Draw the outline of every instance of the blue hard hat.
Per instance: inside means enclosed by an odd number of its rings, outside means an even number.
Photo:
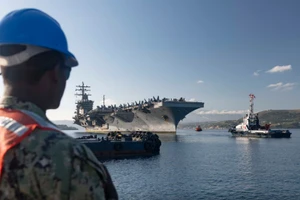
[[[68,50],[68,45],[66,37],[58,22],[47,14],[37,9],[27,8],[13,11],[7,14],[0,22],[0,45],[13,44],[17,44],[30,45],[50,49],[60,52],[64,55],[65,59],[65,65],[70,67],[74,67],[78,65],[78,62],[74,55]]]

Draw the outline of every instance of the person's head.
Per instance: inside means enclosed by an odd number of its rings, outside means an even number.
[[[58,23],[51,17],[42,11],[35,9],[21,9],[10,13],[4,17],[0,23],[0,61],[1,71],[6,90],[6,95],[13,95],[24,99],[33,101],[45,110],[58,108],[64,92],[66,81],[69,77],[71,69],[79,64],[73,54],[69,52],[66,38],[63,31]]]
[[[39,93],[33,97],[40,99],[37,101],[44,101],[39,103],[45,109],[54,109],[58,107],[64,91],[67,79],[69,78],[71,67],[65,65],[63,56],[60,52],[53,50],[46,49],[33,46],[19,45],[2,45],[0,48],[0,62],[1,64],[1,57],[6,59],[2,60],[3,64],[1,67],[1,71],[3,79],[4,85],[14,90],[13,95],[23,94],[20,90],[27,90],[27,95],[32,95],[32,92]],[[12,63],[23,59],[19,57],[25,57],[33,53],[30,52],[40,52],[23,62],[17,63]],[[8,63],[10,61],[10,65],[5,66],[4,62]]]

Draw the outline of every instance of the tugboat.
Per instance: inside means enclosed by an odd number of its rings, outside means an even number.
[[[195,129],[195,131],[199,132],[203,130],[202,129],[199,124]]]
[[[123,134],[120,132],[109,132],[104,139],[104,137],[98,138],[97,135],[84,136],[76,138],[80,142],[85,144],[89,148],[90,148],[97,158],[102,161],[105,160],[124,158],[143,157],[151,157],[149,156],[159,155],[160,151],[161,142],[158,135],[154,134],[151,132],[146,132],[136,131],[138,132],[133,132],[129,134]]]
[[[258,114],[254,114],[253,109],[253,105],[254,105],[253,101],[255,97],[253,93],[249,95],[250,99],[250,108],[248,114],[243,118],[243,122],[235,127],[229,129],[228,132],[231,132],[232,136],[235,137],[249,137],[270,138],[290,138],[290,137],[292,133],[288,130],[271,130],[270,128],[271,124],[266,124],[262,127],[259,122]]]

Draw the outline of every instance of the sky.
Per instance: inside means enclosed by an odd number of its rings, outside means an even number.
[[[62,1],[54,0],[13,0],[7,1],[1,0],[0,19],[13,10],[23,8],[37,8],[49,14],[59,22],[67,37],[70,51],[75,55],[79,62],[79,66],[73,69],[71,76],[67,83],[67,87],[59,109],[47,111],[47,116],[52,120],[71,120],[75,110],[75,86],[83,82],[91,87],[91,98],[95,105],[101,105],[104,94],[107,104],[129,103],[158,96],[170,98],[183,98],[205,102],[204,107],[193,113],[199,115],[244,113],[248,108],[250,92],[256,95],[254,111],[260,111],[270,109],[299,109],[300,91],[300,14],[299,9],[300,1],[294,0],[225,0],[148,0],[80,0],[76,1],[66,0]],[[0,85],[2,92],[4,86]]]

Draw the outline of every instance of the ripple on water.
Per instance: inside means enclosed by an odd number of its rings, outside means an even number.
[[[300,130],[293,130],[292,138],[288,139],[238,139],[229,137],[228,131],[205,131],[198,133],[191,131],[182,131],[176,136],[172,135],[160,137],[163,142],[161,148],[161,154],[152,158],[123,160],[111,161],[105,162],[111,174],[118,191],[120,199],[133,199],[166,200],[189,199],[193,200],[202,199],[224,199],[229,200],[233,199],[260,200],[270,199],[279,200],[289,200],[300,199],[300,161]]]

